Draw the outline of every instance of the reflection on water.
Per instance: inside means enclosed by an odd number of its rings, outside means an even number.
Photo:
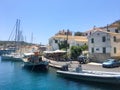
[[[22,67],[23,63],[24,62],[18,62],[4,61],[0,61],[0,90],[119,90],[120,86],[114,85],[104,84],[100,83],[88,82],[71,79],[67,79],[62,77],[60,77],[56,74],[56,70],[58,69],[49,68],[49,70],[47,71],[34,71],[28,70]]]

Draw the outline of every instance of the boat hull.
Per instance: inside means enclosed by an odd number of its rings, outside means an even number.
[[[32,70],[47,70],[48,68],[48,63],[46,62],[42,62],[35,64],[37,63],[25,62],[24,63],[24,68],[26,68]]]
[[[4,61],[18,61],[19,62],[20,61],[21,63],[22,59],[22,58],[15,57],[11,56],[1,56],[1,59]]]
[[[12,56],[1,56],[1,60],[6,60],[7,61],[12,60]]]
[[[57,74],[64,77],[76,79],[81,80],[90,81],[102,83],[116,84],[120,84],[120,75],[111,75],[105,76],[101,75],[103,76],[99,75],[87,74],[82,72],[80,73],[75,72],[63,71],[57,71]]]

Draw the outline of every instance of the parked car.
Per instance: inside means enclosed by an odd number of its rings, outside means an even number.
[[[102,66],[107,68],[108,66],[108,68],[119,67],[120,65],[120,61],[116,59],[108,59],[102,63]]]
[[[79,63],[83,64],[82,63],[84,64],[88,62],[88,58],[85,56],[82,55],[78,57],[78,58]]]

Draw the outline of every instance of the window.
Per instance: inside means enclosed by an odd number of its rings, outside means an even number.
[[[102,42],[105,42],[106,41],[106,37],[104,35],[102,38]]]
[[[100,35],[98,32],[97,35]]]
[[[119,33],[117,28],[116,30],[115,28],[115,32],[118,33]]]
[[[96,48],[96,51],[99,51],[99,48]]]
[[[91,41],[91,43],[94,43],[94,38],[92,38]]]
[[[116,42],[116,36],[114,36],[113,39],[114,42]]]
[[[94,48],[91,48],[92,53],[94,53]]]
[[[116,52],[116,47],[114,47],[114,55]]]
[[[107,32],[110,32],[110,30],[107,30]]]
[[[106,53],[106,49],[107,48],[103,47],[103,53]]]
[[[90,34],[91,36],[91,31]]]
[[[58,40],[55,40],[55,43],[58,43]]]

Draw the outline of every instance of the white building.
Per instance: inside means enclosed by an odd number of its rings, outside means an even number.
[[[97,61],[96,60],[100,62],[101,62],[106,59],[108,58],[115,57],[120,57],[120,33],[111,32],[100,30],[96,30],[95,32],[88,36],[88,40],[89,52],[90,57],[93,61]]]
[[[112,25],[102,28],[103,30],[104,31],[117,33],[120,33],[120,30],[118,29],[118,25]]]
[[[85,36],[88,36],[95,32],[99,30],[104,31],[117,33],[120,33],[120,30],[118,28],[118,23],[117,25],[115,24],[112,25],[104,27],[100,27],[98,28],[94,27],[93,29],[89,30],[88,30],[85,32],[84,33]]]
[[[73,46],[81,46],[86,44],[87,46],[88,44],[88,40],[86,36],[76,36],[68,35],[68,43],[70,47]],[[52,37],[49,39],[50,50],[55,50],[59,49],[58,43],[63,42],[66,40],[67,40],[67,35],[56,35]]]

